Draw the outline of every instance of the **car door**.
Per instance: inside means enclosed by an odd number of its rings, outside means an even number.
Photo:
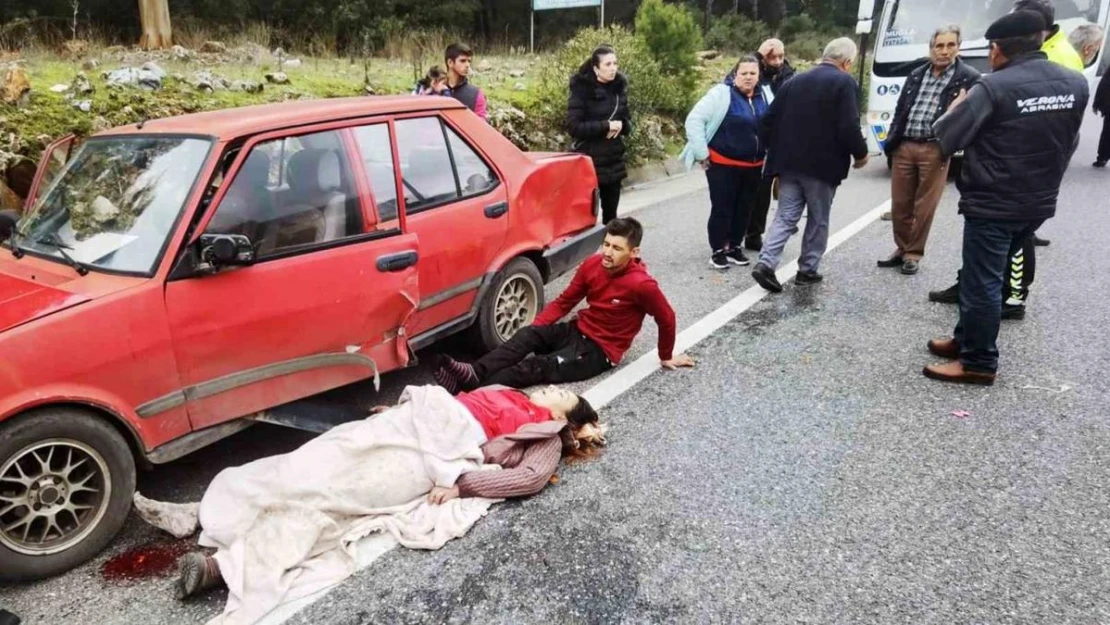
[[[408,363],[405,324],[418,304],[417,239],[395,225],[378,229],[361,174],[356,176],[354,143],[346,128],[323,127],[292,136],[272,135],[256,138],[243,147],[228,179],[199,225],[204,234],[247,236],[258,251],[253,265],[171,280],[166,287],[166,306],[192,427],[201,428],[353,382]]]
[[[457,131],[438,116],[417,116],[395,120],[396,143],[402,179],[402,203],[407,231],[417,234],[421,243],[420,282],[423,295],[420,308],[412,323],[414,336],[465,314],[470,310],[482,281],[507,237],[509,222],[507,192],[495,169]]]

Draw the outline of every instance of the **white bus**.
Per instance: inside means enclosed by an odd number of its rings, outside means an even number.
[[[990,71],[987,59],[988,42],[982,36],[992,22],[1011,10],[1013,0],[860,0],[857,29],[862,39],[861,49],[867,51],[867,37],[873,34],[875,43],[864,132],[873,155],[883,154],[886,137],[905,78],[911,71],[928,58],[930,37],[937,27],[948,24],[960,25],[963,35],[961,58],[983,73]],[[1096,23],[1106,28],[1110,12],[1110,0],[1051,0],[1056,10],[1056,21],[1067,34],[1084,23]],[[1106,44],[1084,73],[1092,80],[1106,72],[1110,57]]]

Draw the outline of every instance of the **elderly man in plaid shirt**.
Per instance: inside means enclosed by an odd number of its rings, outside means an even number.
[[[899,268],[902,274],[911,275],[917,273],[936,209],[941,198],[947,178],[949,160],[942,154],[932,126],[955,98],[979,80],[979,73],[959,59],[961,36],[959,26],[949,25],[937,29],[931,37],[929,61],[910,73],[900,95],[886,143],[886,153],[892,157],[892,179],[891,186],[894,253],[877,263],[880,267]]]

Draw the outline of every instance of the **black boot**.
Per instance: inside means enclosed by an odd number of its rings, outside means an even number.
[[[930,291],[928,295],[929,301],[938,303],[955,304],[959,303],[959,295],[960,287],[958,282],[947,289],[936,291]]]

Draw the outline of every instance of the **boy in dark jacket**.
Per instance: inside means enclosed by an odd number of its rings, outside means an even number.
[[[580,381],[594,377],[618,365],[641,328],[645,315],[652,315],[658,326],[658,352],[663,368],[693,367],[694,361],[685,354],[672,354],[676,338],[676,319],[670,304],[639,258],[642,226],[633,218],[618,218],[609,222],[602,252],[584,261],[565,291],[538,315],[533,325],[522,329],[507,342],[472,364],[459,362],[444,355],[435,373],[435,381],[451,393],[493,384],[522,388],[536,385]],[[560,322],[584,297],[589,305],[568,322]]]

